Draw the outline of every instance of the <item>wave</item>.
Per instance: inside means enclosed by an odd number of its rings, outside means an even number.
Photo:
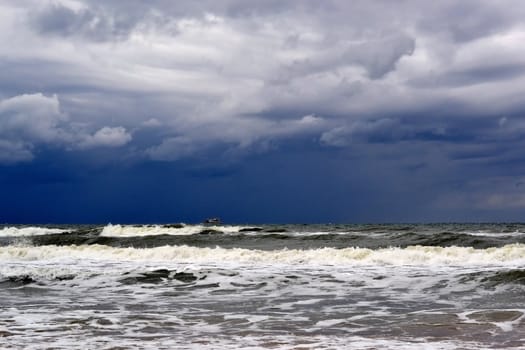
[[[5,227],[0,230],[0,237],[16,237],[33,236],[53,234],[58,234],[68,232],[71,230],[54,228],[40,227]]]
[[[214,247],[271,250],[283,248],[303,250],[326,248],[344,249],[354,247],[374,249],[393,247],[405,248],[411,246],[456,247],[471,247],[477,249],[484,249],[492,247],[502,247],[509,244],[525,244],[525,235],[515,233],[510,237],[507,232],[496,233],[472,234],[461,232],[417,232],[407,231],[386,233],[346,231],[337,231],[335,227],[330,231],[322,232],[315,227],[287,226],[276,226],[270,225],[258,227],[250,226],[217,226],[177,224],[169,225],[111,225],[93,226],[86,225],[49,227],[10,227],[0,228],[0,246],[17,244],[44,245],[57,245],[61,246],[102,244],[117,247],[151,248],[168,245],[175,246]]]
[[[493,275],[482,279],[482,282],[488,282],[494,285],[509,283],[512,283],[525,285],[525,270],[519,269],[513,269],[506,271],[501,271],[497,272]]]
[[[182,224],[168,225],[118,225],[107,224],[102,230],[100,236],[109,237],[136,237],[145,236],[168,235],[190,235],[202,233],[210,233],[214,232],[219,233],[236,233],[245,228],[241,226],[219,226],[197,225],[186,225]]]
[[[492,288],[504,284],[514,284],[525,285],[525,270],[520,268],[513,268],[497,271],[483,271],[470,273],[466,274],[462,277],[461,282],[476,281],[480,284]]]
[[[380,231],[367,231],[351,230],[335,227],[315,227],[289,225],[281,227],[272,225],[263,227],[228,225],[188,225],[184,224],[162,225],[117,225],[108,224],[101,229],[100,237],[128,238],[165,235],[182,236],[205,234],[218,234],[252,236],[282,236],[283,239],[290,238],[319,239],[332,238],[345,240],[349,238],[364,238],[404,240],[400,245],[438,245],[443,241],[455,241],[450,244],[467,246],[481,236],[490,239],[505,239],[525,237],[525,233],[520,231],[510,232],[481,231],[452,231],[422,232],[406,230],[392,230],[388,232]]]
[[[102,230],[100,236],[111,237],[135,237],[165,235],[187,235],[216,233],[223,234],[235,234],[264,236],[273,235],[282,235],[288,237],[330,236],[354,234],[368,236],[367,232],[333,230],[332,227],[322,231],[318,230],[307,230],[303,227],[299,230],[292,229],[285,227],[270,225],[265,227],[249,226],[227,225],[191,225],[183,224],[161,225],[132,225],[108,224]]]
[[[186,246],[167,246],[151,248],[120,248],[96,245],[46,246],[31,247],[15,246],[0,247],[0,260],[17,261],[51,260],[62,259],[86,259],[120,261],[164,261],[186,263],[226,264],[231,263],[254,264],[290,264],[333,265],[337,266],[354,265],[458,265],[525,265],[525,244],[512,244],[497,248],[477,249],[466,247],[442,247],[412,246],[404,248],[387,248],[374,250],[365,248],[346,248],[342,249],[328,248],[313,249],[307,250],[287,249],[267,251],[238,248],[227,249],[218,247],[214,248],[201,248]]]
[[[518,231],[510,232],[503,232],[483,231],[464,231],[466,232],[461,232],[461,233],[472,236],[489,237],[499,237],[497,238],[506,237],[518,237],[525,236],[525,232]]]

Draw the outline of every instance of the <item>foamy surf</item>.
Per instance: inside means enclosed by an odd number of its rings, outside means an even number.
[[[525,320],[525,242],[519,232],[525,232],[525,225],[307,225],[217,226],[173,224],[169,225],[131,225],[75,226],[65,234],[53,230],[65,227],[49,227],[49,233],[16,237],[0,236],[0,335],[3,348],[41,348],[42,344],[56,349],[82,348],[201,349],[232,348],[258,349],[279,348],[343,349],[347,348],[392,349],[459,349],[524,348]]]
[[[0,237],[21,237],[32,236],[53,234],[57,234],[64,233],[70,231],[66,229],[50,228],[44,227],[35,227],[32,226],[28,227],[5,227],[0,230]]]
[[[342,249],[326,248],[305,250],[289,249],[266,251],[237,248],[227,249],[218,247],[214,248],[200,248],[188,246],[167,246],[151,248],[119,248],[102,245],[62,246],[40,246],[36,247],[14,246],[0,247],[0,260],[19,260],[23,261],[57,259],[64,257],[73,257],[77,259],[146,261],[166,261],[190,263],[240,263],[251,264],[330,265],[449,265],[525,265],[525,244],[512,244],[499,248],[478,249],[462,247],[436,247],[414,246],[403,248],[390,248],[373,250],[365,248],[348,248]]]
[[[101,231],[100,236],[107,237],[138,237],[164,235],[192,235],[204,232],[231,233],[236,233],[244,227],[238,226],[225,226],[203,225],[188,225],[184,224],[168,225],[116,225],[108,224]]]
[[[501,232],[481,231],[471,231],[469,232],[464,232],[464,234],[471,235],[471,236],[490,237],[521,237],[525,236],[525,232],[516,231],[514,232]]]

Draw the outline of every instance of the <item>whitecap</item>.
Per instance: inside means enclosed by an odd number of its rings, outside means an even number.
[[[36,227],[30,226],[32,227],[5,227],[0,230],[0,237],[17,237],[32,236],[52,234],[57,234],[64,233],[70,231],[70,230],[54,228],[40,227]]]
[[[414,265],[431,266],[440,265],[461,266],[502,265],[506,266],[523,265],[525,261],[525,244],[511,244],[497,248],[477,249],[466,247],[446,247],[412,246],[404,248],[386,248],[374,250],[365,248],[346,248],[342,249],[326,248],[304,250],[292,249],[284,249],[268,251],[237,248],[201,248],[186,246],[167,246],[151,248],[121,248],[102,245],[76,246],[40,246],[36,247],[14,246],[0,247],[0,260],[35,260],[69,258],[120,261],[164,261],[189,263],[230,264],[234,263],[263,265],[276,264],[309,265],[331,265],[335,266],[356,265]]]

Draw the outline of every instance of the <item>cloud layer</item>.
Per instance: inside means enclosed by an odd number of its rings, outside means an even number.
[[[183,139],[190,143],[203,132],[209,143],[227,143],[244,145],[253,125],[260,126],[248,138],[261,139],[272,134],[273,119],[299,119],[310,113],[330,120],[324,135],[333,134],[353,123],[373,123],[377,119],[442,112],[447,114],[448,124],[467,114],[500,117],[521,111],[522,80],[525,72],[524,52],[519,43],[525,36],[519,9],[487,2],[443,2],[430,6],[408,1],[403,3],[326,1],[322,4],[311,2],[245,2],[239,1],[209,2],[121,2],[69,1],[26,1],[16,5],[2,5],[2,45],[9,48],[0,58],[3,70],[12,71],[3,80],[4,99],[30,93],[58,96],[71,123],[92,123],[104,128],[104,118],[110,115],[113,122],[131,128],[140,128],[147,120],[156,119],[166,135],[154,148]],[[214,132],[215,128],[239,131],[226,137]],[[300,127],[287,136],[300,135],[304,129]]]

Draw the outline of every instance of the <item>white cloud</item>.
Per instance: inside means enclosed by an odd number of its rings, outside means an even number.
[[[89,133],[89,125],[78,126],[69,119],[68,115],[61,111],[58,95],[46,96],[41,93],[25,94],[0,100],[0,163],[15,163],[23,161],[28,161],[34,158],[34,149],[40,145],[50,145],[67,149],[83,149],[99,147],[118,147],[126,144],[133,138],[124,127],[103,127],[93,133]]]
[[[7,135],[16,135],[20,137],[25,137],[35,141],[46,142],[58,142],[65,141],[68,137],[61,128],[61,123],[67,121],[67,117],[60,112],[58,97],[55,95],[48,97],[40,93],[35,94],[26,94],[17,96],[0,101],[0,134]]]
[[[350,139],[351,133],[347,127],[341,127],[337,127],[323,133],[320,139],[321,143],[327,145],[331,146],[342,147],[346,146],[350,143]]]
[[[30,160],[34,157],[33,152],[34,144],[41,143],[62,143],[66,142],[70,139],[70,135],[62,129],[62,124],[68,119],[65,115],[61,113],[57,96],[45,96],[40,93],[35,94],[25,94],[5,99],[0,101],[0,163],[13,163]]]
[[[141,125],[146,127],[150,127],[155,128],[153,127],[158,127],[162,126],[162,122],[155,118],[151,118],[141,123]]]
[[[384,118],[382,119],[367,121],[357,121],[351,124],[337,127],[322,133],[320,139],[320,143],[330,146],[342,147],[347,146],[352,142],[354,138],[362,139],[375,138],[381,138],[384,140],[391,140],[403,136],[404,132],[401,128],[398,127],[399,123],[396,119]]]
[[[185,137],[172,137],[163,140],[160,145],[149,148],[146,153],[152,160],[167,161],[173,161],[182,158],[191,154],[198,150],[200,148],[193,141]]]
[[[82,141],[78,145],[78,147],[83,149],[99,147],[119,147],[124,145],[131,141],[132,137],[123,127],[103,127],[96,132],[92,135],[86,135]]]

